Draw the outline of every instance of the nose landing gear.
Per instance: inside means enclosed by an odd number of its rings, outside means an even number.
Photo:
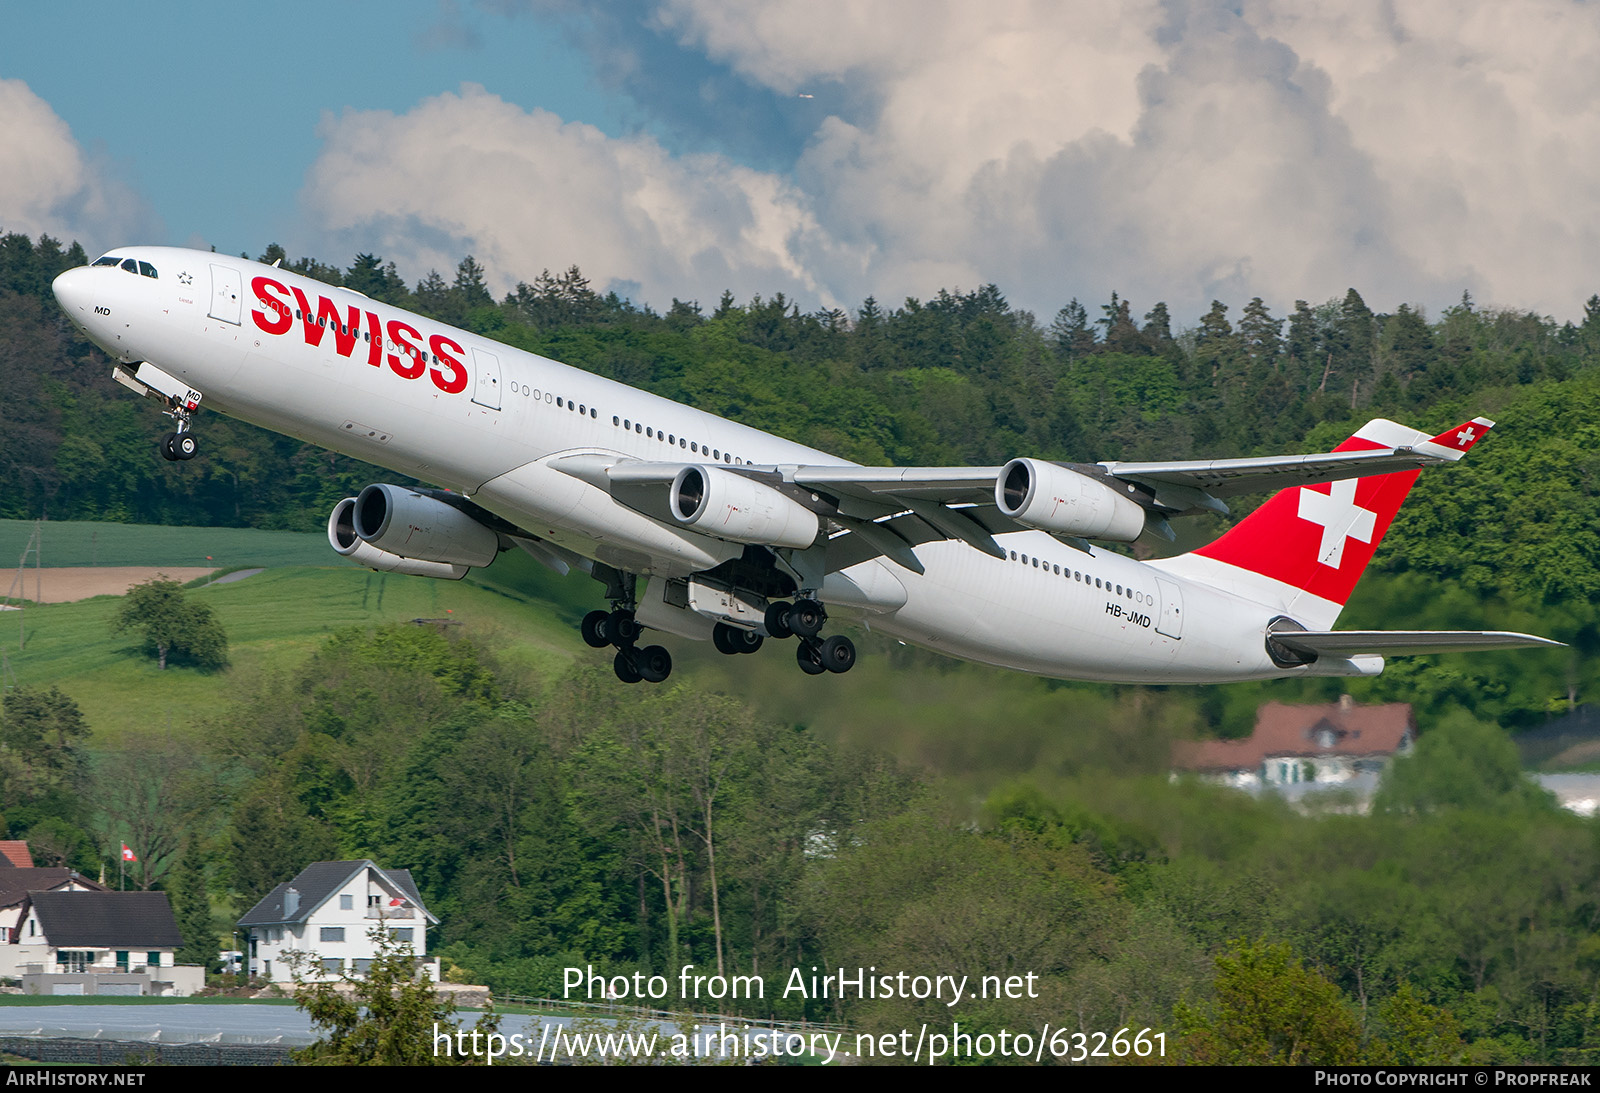
[[[180,431],[167,433],[161,439],[160,450],[163,457],[169,461],[187,461],[194,458],[198,451],[198,442],[194,435],[181,427],[184,423],[180,423]]]

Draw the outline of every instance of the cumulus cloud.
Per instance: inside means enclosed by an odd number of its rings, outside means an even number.
[[[501,279],[579,264],[595,284],[637,282],[645,299],[658,304],[675,296],[712,302],[730,285],[759,285],[766,292],[786,291],[812,300],[829,298],[829,291],[810,271],[828,268],[827,245],[801,196],[784,179],[710,155],[672,156],[648,135],[616,140],[585,124],[569,123],[543,110],[526,111],[470,84],[460,91],[431,98],[406,114],[357,110],[325,119],[319,132],[326,146],[308,177],[303,199],[323,230],[346,234],[364,249],[374,249],[410,268],[448,271],[469,251]]]
[[[5,150],[6,163],[0,174],[0,229],[36,236],[43,232],[67,240],[78,239],[89,250],[137,240],[160,238],[160,229],[149,206],[105,164],[84,153],[64,121],[21,80],[0,78],[0,148]]]
[[[322,222],[395,255],[443,267],[468,248],[506,274],[577,262],[600,280],[635,281],[657,306],[672,296],[791,292],[809,304],[889,299],[993,281],[1045,318],[1071,295],[1096,303],[1115,289],[1144,307],[1160,298],[1194,316],[1215,296],[1237,305],[1258,293],[1283,310],[1296,298],[1327,300],[1355,284],[1380,308],[1408,301],[1439,307],[1468,289],[1482,300],[1572,316],[1600,282],[1600,66],[1600,7],[1570,0],[1531,0],[1525,4],[1292,0],[1139,0],[1113,5],[1028,0],[980,5],[959,0],[767,0],[662,0],[584,40],[630,58],[624,87],[660,87],[690,55],[723,72],[705,118],[739,117],[728,88],[743,88],[750,116],[816,108],[789,162],[742,167],[738,139],[702,141],[728,154],[672,154],[649,137],[615,138],[466,88],[399,115],[352,113],[324,124],[325,151],[310,175],[305,197]],[[675,115],[697,109],[691,95],[639,101],[690,142],[698,129]],[[545,18],[575,18],[561,4],[534,7]],[[648,36],[671,48],[639,48]]]

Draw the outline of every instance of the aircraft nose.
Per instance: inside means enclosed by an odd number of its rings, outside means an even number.
[[[92,311],[93,304],[90,284],[93,278],[88,267],[78,267],[64,272],[55,278],[52,285],[53,292],[58,301],[71,318],[80,322]]]

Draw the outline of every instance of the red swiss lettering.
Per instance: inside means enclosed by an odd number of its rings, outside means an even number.
[[[304,336],[307,344],[319,347],[325,328],[331,327],[334,334],[336,352],[347,357],[352,354],[357,337],[360,309],[354,305],[349,307],[348,322],[342,322],[337,305],[327,298],[319,295],[317,313],[314,319],[307,298],[297,286],[293,291],[303,317]]]
[[[387,358],[390,368],[397,374],[406,379],[415,379],[421,376],[426,366],[418,346],[421,337],[420,333],[408,324],[398,320],[390,320],[387,327],[390,340],[397,343],[405,359],[394,353],[387,354]]]
[[[252,280],[251,287],[261,306],[251,310],[252,318],[260,329],[269,334],[280,335],[287,332],[292,324],[291,310],[287,301],[289,290],[279,282],[264,276],[259,276]],[[285,298],[279,299],[268,295],[269,288]],[[271,318],[266,314],[271,311]]]
[[[432,382],[442,391],[453,394],[463,391],[468,383],[468,371],[459,358],[466,355],[462,346],[445,336],[436,334],[429,338],[430,348],[442,366],[448,368],[451,374],[447,378],[437,365],[429,371]]]
[[[369,311],[365,313],[368,324],[369,342],[368,363],[375,367],[381,367],[382,359],[383,327],[377,314]]]

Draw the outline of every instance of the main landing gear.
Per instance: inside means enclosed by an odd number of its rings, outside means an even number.
[[[846,673],[856,662],[856,649],[848,637],[837,635],[824,639],[819,635],[828,617],[821,603],[811,598],[800,598],[793,603],[775,602],[769,604],[764,621],[768,634],[775,638],[797,637],[796,659],[802,671],[809,675],[819,675],[825,672]]]
[[[662,682],[671,674],[672,660],[669,651],[657,644],[637,649],[636,643],[642,632],[632,609],[625,605],[620,605],[611,611],[597,610],[587,614],[580,625],[584,642],[594,648],[616,647],[617,651],[613,664],[616,675],[623,683]]]

